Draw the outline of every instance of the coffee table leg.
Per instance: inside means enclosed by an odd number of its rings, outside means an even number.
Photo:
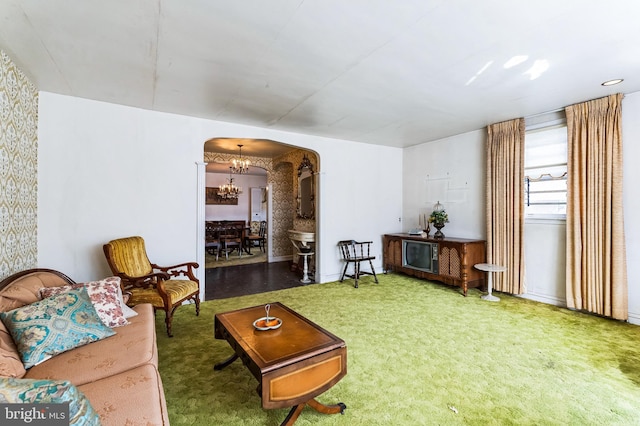
[[[284,421],[281,424],[281,426],[289,426],[293,425],[301,413],[305,405],[306,404],[300,404],[291,408],[291,409]]]
[[[220,370],[224,368],[232,363],[237,359],[238,359],[238,355],[236,354],[234,354],[234,355],[227,359],[214,365],[214,370]]]
[[[334,405],[326,405],[321,403],[315,399],[307,401],[307,405],[319,412],[325,414],[338,414],[336,413],[344,414],[344,410],[347,408],[345,404],[341,402]]]
[[[337,404],[333,405],[326,405],[321,403],[314,399],[311,399],[305,403],[297,405],[291,408],[289,413],[281,425],[282,426],[289,426],[294,424],[294,423],[301,413],[305,405],[309,405],[310,407],[323,414],[338,414],[336,413],[344,414],[344,410],[347,408],[345,404],[341,402]]]

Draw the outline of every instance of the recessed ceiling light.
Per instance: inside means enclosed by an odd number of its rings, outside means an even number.
[[[607,81],[606,81],[602,83],[602,86],[610,86],[615,85],[620,83],[625,79],[615,79]]]

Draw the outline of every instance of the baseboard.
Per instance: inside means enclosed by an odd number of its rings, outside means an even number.
[[[543,295],[531,294],[517,295],[519,297],[539,302],[553,305],[566,308],[566,302],[560,299]],[[627,322],[636,325],[640,325],[640,314],[636,313],[628,312],[628,317]]]
[[[638,313],[633,313],[629,312],[628,315],[628,322],[635,325],[640,325],[640,314]]]
[[[270,262],[271,263],[275,262],[290,261],[292,260],[292,255],[287,255],[285,256],[279,256],[271,257]]]
[[[563,300],[553,296],[531,293],[519,295],[516,296],[522,298],[539,302],[553,305],[561,307],[566,307],[566,302]]]
[[[317,282],[320,283],[327,283],[337,281],[340,279],[341,274],[339,273],[335,274],[329,274],[321,276]]]

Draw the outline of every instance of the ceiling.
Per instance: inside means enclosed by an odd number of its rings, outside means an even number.
[[[277,158],[289,152],[300,148],[265,139],[218,138],[214,138],[205,142],[204,147],[205,152],[228,154],[232,154],[233,158],[240,159],[240,152],[243,157],[252,157]],[[229,173],[230,164],[228,160],[228,156],[221,156],[220,161],[213,160],[207,164],[206,169],[207,173]],[[250,166],[247,175],[259,175],[266,176],[266,170],[255,166]],[[239,149],[242,144],[242,151]]]
[[[639,1],[551,0],[523,1],[501,0],[234,0],[1,0],[0,5],[0,45],[36,85],[39,90],[177,114],[396,147],[406,147],[482,128],[490,123],[550,111],[574,103],[618,92],[628,93],[640,90],[640,5]],[[602,81],[624,77],[621,85],[602,87]]]

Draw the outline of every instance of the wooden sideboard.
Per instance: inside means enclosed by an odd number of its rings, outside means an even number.
[[[481,240],[454,238],[437,239],[411,235],[405,233],[385,234],[383,238],[383,263],[385,272],[390,270],[403,273],[420,278],[437,281],[461,287],[466,297],[468,288],[485,287],[485,280],[484,273],[474,268],[474,264],[484,263],[486,258],[485,253],[486,241]],[[427,272],[407,267],[403,264],[402,241],[405,240],[438,243],[438,273]]]

